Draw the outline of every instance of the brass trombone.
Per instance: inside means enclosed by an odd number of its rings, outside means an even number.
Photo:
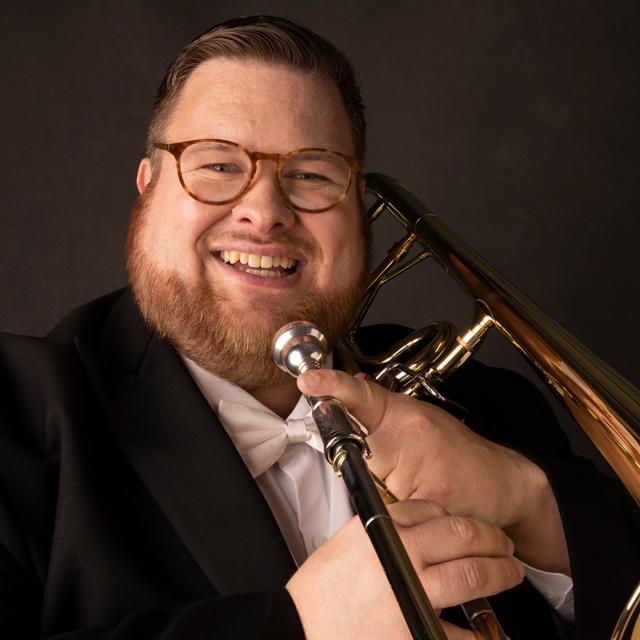
[[[640,505],[640,392],[582,345],[464,243],[415,197],[391,178],[378,174],[367,174],[366,179],[367,189],[376,199],[368,214],[372,222],[386,210],[406,229],[406,236],[395,244],[373,274],[362,305],[349,333],[339,348],[343,362],[354,367],[377,365],[382,368],[376,378],[406,395],[437,394],[437,384],[472,356],[491,327],[496,327],[518,350],[545,381],[599,450],[635,500]],[[432,325],[409,336],[409,342],[373,358],[362,355],[355,343],[354,334],[381,286],[412,266],[432,256],[476,302],[476,316],[471,326],[458,336],[448,323]],[[623,611],[611,636],[613,640],[631,639],[640,640],[640,584]],[[414,258],[407,257],[415,243],[422,248]],[[410,358],[398,364],[404,353],[411,353]]]

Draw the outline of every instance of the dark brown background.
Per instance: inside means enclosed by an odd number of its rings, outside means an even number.
[[[598,354],[636,383],[640,383],[636,326],[639,313],[636,278],[640,241],[639,128],[640,2],[622,0],[607,2],[312,2],[159,2],[143,0],[130,2],[30,3],[2,7],[1,48],[3,97],[0,104],[3,156],[0,180],[3,204],[0,216],[0,330],[42,334],[70,308],[125,283],[122,248],[129,210],[135,199],[134,176],[143,147],[147,113],[159,81],[180,46],[210,25],[239,14],[270,13],[297,18],[343,48],[356,66],[368,106],[369,134],[368,169],[390,173],[402,180],[486,258]],[[418,324],[448,316],[463,324],[471,317],[471,307],[445,279],[424,270],[377,305],[373,318]],[[522,367],[506,348],[492,338],[483,359]]]

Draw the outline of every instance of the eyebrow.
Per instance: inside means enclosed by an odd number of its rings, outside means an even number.
[[[298,154],[303,157],[311,159],[318,159],[327,158],[326,154],[328,150],[324,150],[318,151],[303,151]]]
[[[200,143],[202,145],[201,149],[238,149],[236,146],[218,141],[214,142],[204,141]]]

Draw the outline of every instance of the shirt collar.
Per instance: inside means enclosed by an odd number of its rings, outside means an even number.
[[[219,403],[222,398],[228,401],[267,412],[279,418],[276,414],[242,388],[206,370],[184,355],[180,354],[184,364],[211,407],[217,412]],[[289,420],[303,418],[309,414],[310,408],[308,402],[301,394],[297,403],[286,419]],[[331,361],[329,355],[327,359],[329,366]]]

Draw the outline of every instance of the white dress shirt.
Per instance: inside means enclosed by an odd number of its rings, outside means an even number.
[[[336,476],[318,446],[314,447],[302,437],[286,446],[281,456],[274,465],[254,477],[273,514],[291,554],[298,566],[355,514],[353,510],[344,482]],[[267,422],[274,418],[284,423],[281,418],[241,388],[208,372],[182,355],[184,363],[208,402],[233,440],[235,436],[219,410],[221,401],[245,406],[268,414]],[[571,578],[563,574],[542,571],[525,564],[525,573],[532,585],[542,594],[561,617],[570,622],[574,621],[573,583]],[[303,423],[309,424],[310,407],[302,395],[286,421],[292,421],[298,432]],[[234,441],[241,455],[243,449]],[[251,471],[253,465],[246,463]]]
[[[273,514],[291,554],[298,566],[355,514],[343,481],[336,477],[331,466],[326,461],[322,453],[303,442],[288,445],[277,463],[254,478]],[[206,371],[190,360],[182,357],[196,383],[226,429],[230,431],[219,411],[220,400],[243,405],[260,410],[283,422],[281,418],[241,388]],[[287,420],[301,420],[310,414],[310,407],[302,395]]]

